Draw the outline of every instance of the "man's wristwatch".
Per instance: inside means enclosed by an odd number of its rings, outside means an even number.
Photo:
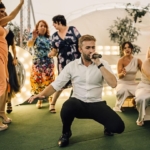
[[[103,66],[105,66],[101,63],[98,67],[97,65],[98,69],[102,67]]]

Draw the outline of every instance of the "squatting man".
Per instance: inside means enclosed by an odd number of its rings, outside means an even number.
[[[114,133],[122,133],[125,127],[124,123],[117,113],[112,110],[106,103],[106,102],[102,100],[102,92],[104,79],[107,83],[107,84],[113,88],[115,88],[117,84],[116,78],[111,69],[110,65],[105,60],[98,58],[92,58],[93,54],[96,54],[95,47],[96,40],[94,36],[88,35],[84,35],[80,37],[78,44],[79,46],[79,50],[81,54],[81,58],[75,60],[71,62],[64,68],[55,81],[45,88],[45,90],[40,93],[29,98],[28,102],[31,103],[36,99],[41,99],[50,96],[57,91],[61,90],[62,87],[70,80],[71,80],[73,88],[73,92],[72,96],[66,101],[64,103],[61,110],[61,117],[63,126],[62,129],[62,134],[58,141],[58,145],[61,147],[66,147],[69,143],[69,139],[72,135],[71,128],[72,123],[75,117],[81,119],[92,119],[96,121],[104,126],[104,134],[110,136]]]

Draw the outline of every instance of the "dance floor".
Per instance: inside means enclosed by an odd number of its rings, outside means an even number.
[[[48,102],[45,102],[42,109],[37,109],[34,104],[22,105],[13,107],[13,111],[11,114],[7,115],[14,120],[9,126],[8,130],[0,132],[0,150],[56,150],[61,149],[57,145],[57,141],[61,134],[61,129],[62,125],[60,117],[60,110],[64,99],[59,99],[56,106],[57,114],[51,114],[48,110],[49,107]],[[150,145],[149,138],[150,140],[150,122],[148,121],[144,123],[146,124],[142,127],[137,126],[135,122],[137,118],[138,114],[136,109],[132,108],[126,108],[124,113],[118,113],[124,121],[126,128],[123,134],[116,134],[112,137],[104,136],[103,131],[103,126],[92,120],[86,119],[83,120],[79,119],[75,119],[72,126],[72,130],[73,134],[71,138],[70,137],[70,142],[69,146],[64,149],[69,150],[128,150],[145,150],[149,149]],[[113,107],[115,102],[115,96],[105,96],[104,99],[106,99],[108,104],[111,107]]]

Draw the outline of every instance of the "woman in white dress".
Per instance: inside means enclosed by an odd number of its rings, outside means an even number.
[[[139,113],[139,114],[138,118],[136,122],[138,126],[142,126],[144,123],[144,117],[146,114],[146,107],[150,105],[150,50],[149,48],[146,58],[147,59],[143,62],[141,72],[142,72],[141,81],[138,85],[137,88],[135,95],[136,97],[135,102],[136,100],[136,106]]]
[[[117,65],[118,75],[118,83],[116,89],[116,98],[117,96],[115,107],[113,109],[115,110],[113,111],[117,111],[121,112],[121,108],[126,98],[130,96],[135,96],[135,91],[138,83],[135,80],[136,76],[136,72],[137,74],[138,70],[141,70],[142,61],[140,59],[133,57],[132,53],[133,47],[133,45],[129,42],[124,42],[121,47],[122,49],[123,55],[119,60]]]

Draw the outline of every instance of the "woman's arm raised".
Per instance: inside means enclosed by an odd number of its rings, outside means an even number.
[[[6,24],[10,21],[14,19],[20,10],[23,4],[24,4],[24,0],[20,0],[20,4],[10,13],[11,14],[1,19],[0,20],[0,25],[2,26]]]

